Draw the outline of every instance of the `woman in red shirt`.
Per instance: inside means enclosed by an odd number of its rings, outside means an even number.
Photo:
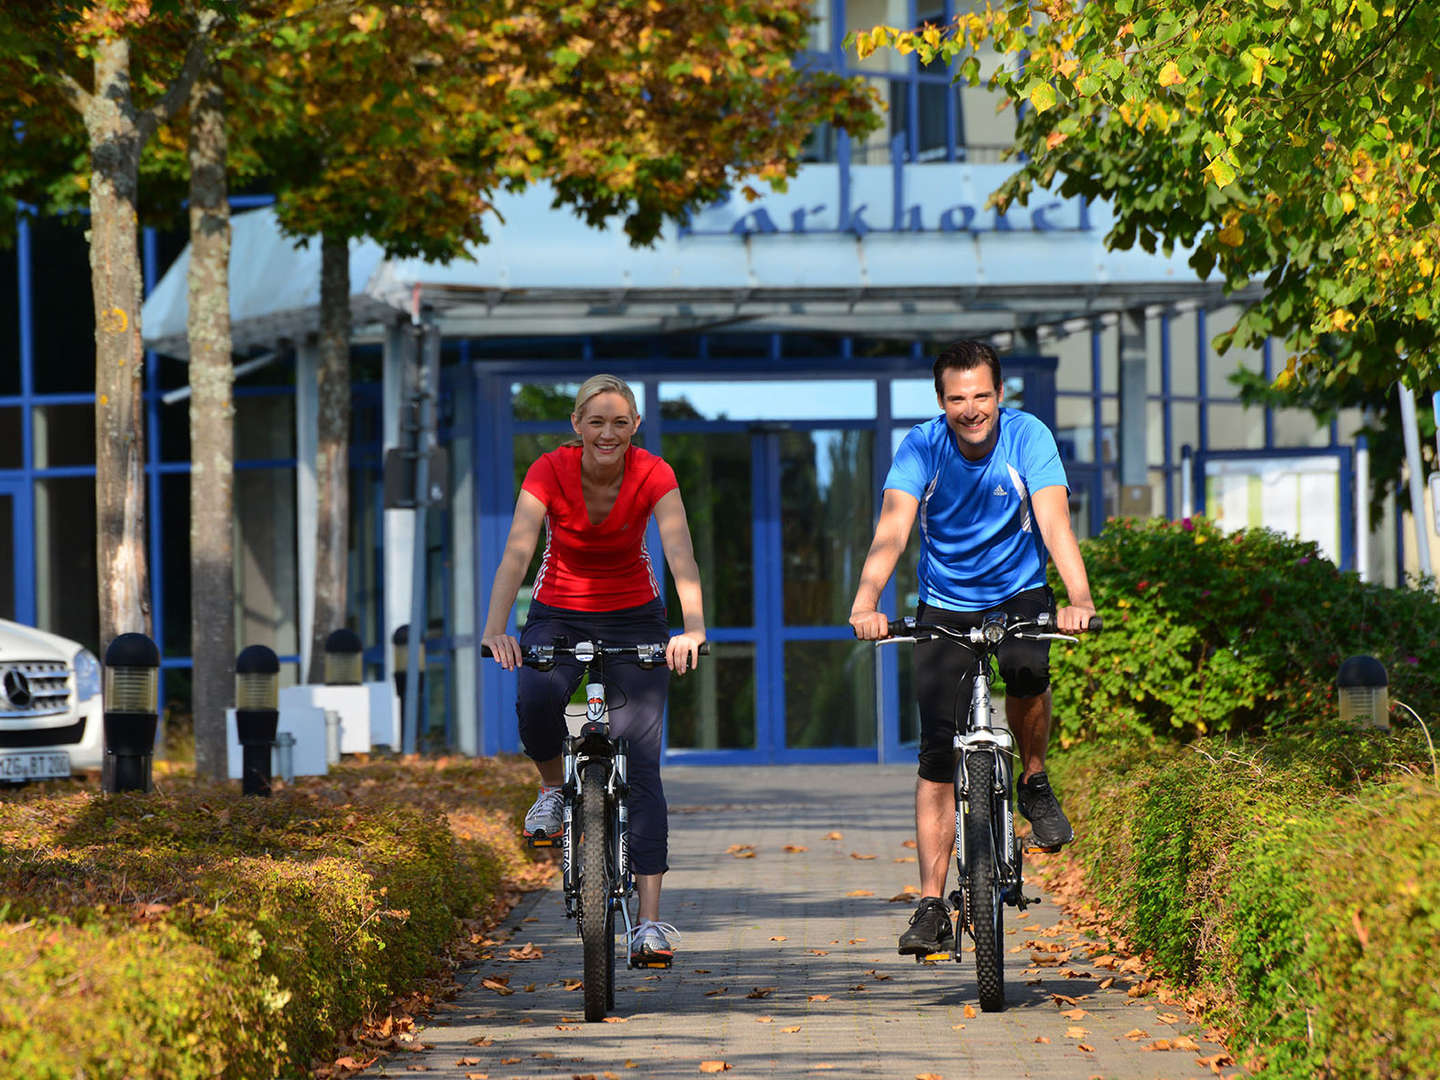
[[[662,641],[670,634],[664,604],[645,543],[646,526],[653,513],[682,610],[684,632],[668,638],[667,667],[646,671],[635,665],[616,664],[605,672],[612,699],[626,703],[611,716],[614,733],[630,740],[630,846],[639,897],[639,922],[630,945],[631,955],[671,957],[674,927],[658,922],[661,881],[667,866],[667,812],[659,772],[663,715],[670,671],[680,675],[694,667],[705,632],[700,581],[684,506],[672,468],[660,458],[630,443],[641,422],[632,390],[615,375],[596,375],[580,387],[571,421],[579,440],[542,455],[530,466],[519,494],[506,547],[495,578],[482,642],[506,671],[518,668],[517,708],[521,741],[540,772],[541,792],[525,818],[526,836],[558,836],[562,828],[564,709],[580,679],[580,664],[560,658],[549,673],[521,667],[520,644],[547,644],[562,633],[573,642],[597,639],[616,644]],[[547,539],[520,642],[504,630],[543,525]]]

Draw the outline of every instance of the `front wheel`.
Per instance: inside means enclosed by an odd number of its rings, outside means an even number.
[[[965,820],[965,837],[968,881],[961,884],[968,888],[970,927],[974,940],[980,1008],[988,1012],[1003,1010],[1005,1002],[1003,962],[1004,953],[1003,906],[1002,888],[996,860],[994,806],[995,758],[990,752],[971,752],[965,758],[968,786]]]
[[[606,792],[608,769],[603,762],[590,762],[582,768],[580,790],[579,890],[580,906],[579,915],[584,957],[583,985],[586,1021],[601,1021],[613,1006],[614,950],[614,927],[607,853],[607,817]]]

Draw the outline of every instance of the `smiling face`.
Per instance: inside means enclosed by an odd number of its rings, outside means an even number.
[[[1004,389],[997,384],[989,367],[982,364],[968,369],[949,368],[942,373],[942,391],[937,400],[945,413],[948,426],[955,435],[962,455],[973,460],[983,458],[994,447],[998,433],[998,418]]]
[[[605,470],[616,466],[622,462],[641,419],[631,411],[630,404],[622,394],[615,392],[602,392],[592,396],[583,405],[581,411],[571,415],[572,427],[581,440],[583,460],[586,464]]]

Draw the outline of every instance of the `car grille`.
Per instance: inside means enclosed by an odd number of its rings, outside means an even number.
[[[70,665],[57,661],[13,661],[0,663],[0,718],[28,718],[60,715],[68,712],[70,696]]]

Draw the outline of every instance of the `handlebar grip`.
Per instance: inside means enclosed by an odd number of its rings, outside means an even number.
[[[710,655],[710,651],[709,642],[708,641],[700,643],[698,650],[699,655]]]
[[[481,645],[481,656],[488,658],[493,657],[493,654],[489,646]]]
[[[1093,633],[1099,633],[1103,628],[1103,620],[1099,615],[1095,615],[1090,618],[1086,631]]]

